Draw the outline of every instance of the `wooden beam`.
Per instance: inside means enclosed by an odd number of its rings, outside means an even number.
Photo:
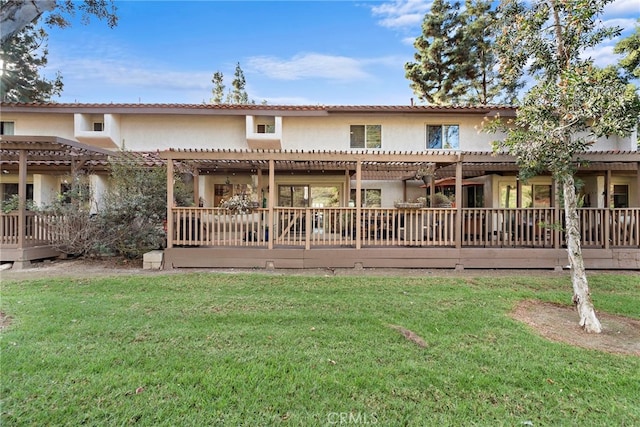
[[[182,151],[167,150],[159,153],[160,158],[179,160],[212,160],[245,161],[251,160],[260,161],[266,161],[270,160],[279,161],[304,162],[304,161],[353,163],[358,160],[362,162],[384,162],[420,163],[425,162],[455,163],[459,157],[457,153],[440,153],[435,151],[425,152],[378,152],[320,151],[314,150],[310,151],[250,150]]]
[[[0,149],[7,150],[15,149],[26,150],[47,150],[52,151],[63,150],[71,148],[88,152],[106,155],[112,155],[117,154],[117,152],[100,148],[64,138],[54,136],[28,135],[2,135],[0,138]]]

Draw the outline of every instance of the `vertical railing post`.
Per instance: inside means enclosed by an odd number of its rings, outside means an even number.
[[[312,223],[311,219],[312,211],[308,206],[305,210],[305,250],[309,250],[311,247],[311,238],[313,230],[312,227]]]

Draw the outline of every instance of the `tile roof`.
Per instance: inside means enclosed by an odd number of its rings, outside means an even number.
[[[452,112],[468,114],[486,114],[494,112],[515,112],[516,107],[505,105],[477,105],[473,106],[453,105],[443,106],[429,105],[284,105],[240,104],[169,104],[117,103],[14,103],[1,102],[0,106],[3,110],[11,112],[124,112],[134,114],[138,113],[173,114],[249,114],[259,112],[275,112],[286,113],[290,115],[351,113],[372,114],[396,114],[439,113]]]

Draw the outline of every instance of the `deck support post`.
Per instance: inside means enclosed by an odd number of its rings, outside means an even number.
[[[456,162],[456,164],[455,198],[456,202],[455,229],[455,248],[459,250],[462,246],[462,209],[463,201],[462,186],[463,166],[461,161]]]
[[[199,170],[196,168],[193,172],[192,177],[193,175],[193,205],[196,207],[203,207],[201,206],[200,205],[200,199],[199,178]]]
[[[23,249],[25,246],[26,224],[26,208],[27,164],[27,150],[19,150],[19,183],[18,192],[19,196],[18,217],[18,249]]]
[[[611,220],[611,213],[609,207],[610,207],[611,193],[611,177],[612,173],[609,168],[606,172],[605,176],[604,207],[605,207],[604,218],[604,248],[609,250],[610,244]]]
[[[640,163],[639,161],[636,165],[636,207],[640,207]]]
[[[269,159],[269,171],[268,198],[268,226],[271,229],[269,233],[270,235],[267,243],[270,250],[274,248],[274,241],[276,238],[276,229],[274,225],[275,221],[274,215],[275,195],[275,162],[273,159]]]
[[[551,200],[553,201],[554,211],[554,217],[552,221],[554,225],[561,224],[561,218],[560,201],[558,187],[558,182],[555,178],[552,181],[552,191]],[[552,228],[553,241],[554,249],[561,249],[560,237],[561,239],[561,232],[558,226]]]
[[[361,177],[362,173],[362,162],[359,158],[356,163],[356,198],[355,202],[356,206],[356,216],[355,220],[356,228],[356,249],[361,249],[362,245],[362,197],[361,193],[362,187]]]
[[[174,223],[173,218],[174,196],[174,187],[173,183],[174,179],[174,168],[173,161],[170,157],[167,162],[167,227],[167,248],[173,248]]]

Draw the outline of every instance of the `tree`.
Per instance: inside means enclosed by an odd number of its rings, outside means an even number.
[[[495,150],[502,149],[516,156],[521,176],[524,180],[545,170],[550,172],[562,188],[565,219],[565,231],[573,291],[573,300],[580,317],[579,324],[587,332],[598,333],[602,330],[591,299],[582,253],[574,176],[581,155],[597,137],[608,135],[629,135],[637,126],[640,113],[640,102],[635,91],[612,69],[601,70],[594,66],[592,58],[582,59],[584,50],[618,34],[620,29],[598,27],[595,20],[602,12],[604,6],[614,0],[576,0],[572,1],[536,0],[529,5],[518,0],[504,0],[497,9],[504,26],[497,40],[502,74],[511,79],[519,79],[525,72],[535,78],[535,84],[525,96],[512,123],[497,120],[487,127],[489,131],[503,130],[507,135],[505,139],[496,143]]]
[[[0,58],[2,62],[2,73],[0,77],[0,99],[5,102],[49,102],[52,97],[60,94],[63,87],[61,75],[57,74],[55,80],[49,80],[39,75],[39,70],[43,68],[47,63],[46,32],[42,29],[36,30],[33,24],[29,24],[21,31],[0,46]]]
[[[69,17],[80,11],[83,23],[88,23],[92,15],[100,19],[105,19],[111,28],[117,25],[116,6],[112,0],[85,0],[81,3],[73,0],[0,0],[0,42],[4,42],[19,32],[28,25],[39,20],[44,13],[50,12],[45,21],[47,25],[64,28],[70,26]]]
[[[245,89],[246,85],[246,81],[242,70],[238,62],[235,69],[234,78],[232,84],[232,90],[229,95],[227,99],[228,103],[233,104],[248,104],[249,102],[248,95]]]
[[[246,81],[242,70],[239,63],[237,63],[235,70],[234,78],[232,82],[232,89],[230,89],[226,96],[225,102],[228,104],[255,104],[255,100],[250,100],[245,89]],[[212,90],[212,98],[210,99],[210,103],[215,104],[221,104],[223,101],[223,96],[225,88],[223,75],[220,71],[216,71],[213,75],[212,82],[214,86]],[[266,101],[262,103],[266,105]]]
[[[213,75],[212,82],[214,86],[212,90],[212,97],[210,102],[213,104],[221,104],[223,100],[224,96],[224,92],[225,86],[223,82],[223,75],[220,71],[216,71]]]
[[[518,91],[523,86],[519,80],[508,83],[502,80],[497,68],[497,59],[494,47],[495,38],[498,26],[495,12],[490,1],[476,0],[466,0],[464,9],[461,14],[458,41],[455,51],[456,66],[460,67],[459,80],[454,83],[454,93],[459,95],[453,99],[455,103],[474,104],[483,104],[502,103],[511,104],[516,101]]]
[[[627,55],[618,64],[628,73],[630,78],[640,78],[640,18],[635,27],[635,32],[628,37],[619,41],[615,46],[614,53]]]
[[[497,28],[497,18],[490,2],[485,0],[466,0],[462,11],[458,3],[448,3],[444,0],[435,0],[432,6],[431,12],[425,16],[422,27],[423,33],[414,43],[417,51],[415,55],[416,62],[405,64],[406,77],[412,81],[411,87],[419,98],[433,104],[468,104],[513,103],[521,86],[520,81],[505,82],[496,70],[497,60],[494,50],[494,44]]]
[[[425,17],[422,24],[422,35],[415,39],[414,46],[417,52],[413,55],[416,62],[409,62],[405,64],[405,75],[411,82],[410,86],[415,94],[421,99],[431,104],[449,104],[453,98],[459,95],[459,88],[454,88],[460,69],[455,67],[458,39],[456,30],[460,25],[459,8],[459,3],[451,4],[443,0],[434,0],[430,12]]]

